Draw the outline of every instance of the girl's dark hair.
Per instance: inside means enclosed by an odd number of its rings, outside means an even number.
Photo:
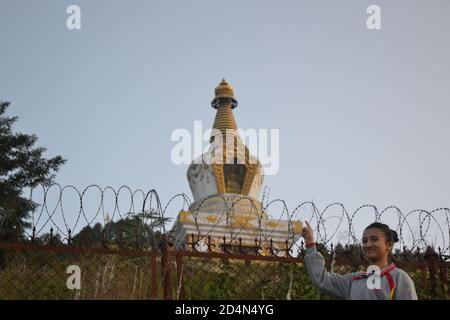
[[[389,242],[394,243],[399,241],[398,235],[396,231],[389,228],[389,226],[385,224],[377,222],[375,222],[366,227],[365,230],[370,229],[376,228],[377,229],[382,230],[385,235],[386,240]]]

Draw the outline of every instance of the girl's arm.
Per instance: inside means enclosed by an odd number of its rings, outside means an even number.
[[[323,257],[316,249],[314,242],[314,237],[313,230],[306,220],[306,226],[303,230],[303,237],[305,238],[307,245],[306,254],[304,260],[310,278],[312,282],[321,292],[343,299],[349,299],[353,274],[344,275],[340,275],[328,272],[325,267],[325,261]]]
[[[329,272],[325,269],[325,261],[322,255],[317,251],[315,247],[306,248],[306,254],[304,259],[307,270],[312,283],[322,292],[341,299],[350,299],[350,292],[353,274],[341,275]]]

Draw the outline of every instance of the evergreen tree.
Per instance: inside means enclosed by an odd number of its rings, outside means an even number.
[[[59,156],[48,159],[43,156],[47,148],[35,146],[38,136],[21,133],[13,133],[12,126],[18,119],[18,117],[9,117],[4,114],[10,104],[9,102],[0,102],[0,242],[17,242],[24,234],[24,230],[30,227],[29,219],[30,213],[39,205],[23,196],[23,192],[25,188],[33,188],[39,185],[50,185],[53,181],[55,173],[66,160]]]

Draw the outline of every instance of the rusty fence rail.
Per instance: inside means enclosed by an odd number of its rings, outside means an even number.
[[[178,250],[171,245],[170,238],[163,235],[157,249],[149,250],[108,247],[84,248],[67,245],[47,245],[32,243],[0,243],[0,299],[199,299],[330,299],[320,294],[310,283],[303,261],[304,249],[295,257],[272,253],[260,255],[257,247],[253,252],[244,252],[239,248],[230,249],[225,247],[220,251],[207,250],[203,252],[197,251],[194,242],[185,250]],[[410,275],[414,281],[420,299],[449,299],[448,279],[450,270],[450,263],[447,256],[428,247],[424,252],[398,252],[391,256],[393,261]],[[329,270],[341,274],[365,270],[368,264],[357,247],[343,247],[337,246],[330,251],[324,246],[319,246]],[[80,271],[80,288],[69,288],[68,283],[71,276],[70,266],[78,266]]]

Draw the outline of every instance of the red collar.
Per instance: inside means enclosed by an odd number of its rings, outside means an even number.
[[[396,268],[396,267],[394,263],[392,263],[386,267],[382,270],[381,269],[381,274],[379,275],[383,276],[387,273],[388,273],[394,269]]]
[[[393,263],[392,263],[386,267],[382,270],[381,269],[380,276],[382,277],[389,273],[391,271],[396,268],[395,264]],[[371,275],[365,272],[360,272],[360,273],[354,276],[353,276],[352,280],[360,280],[364,278],[367,278]]]

